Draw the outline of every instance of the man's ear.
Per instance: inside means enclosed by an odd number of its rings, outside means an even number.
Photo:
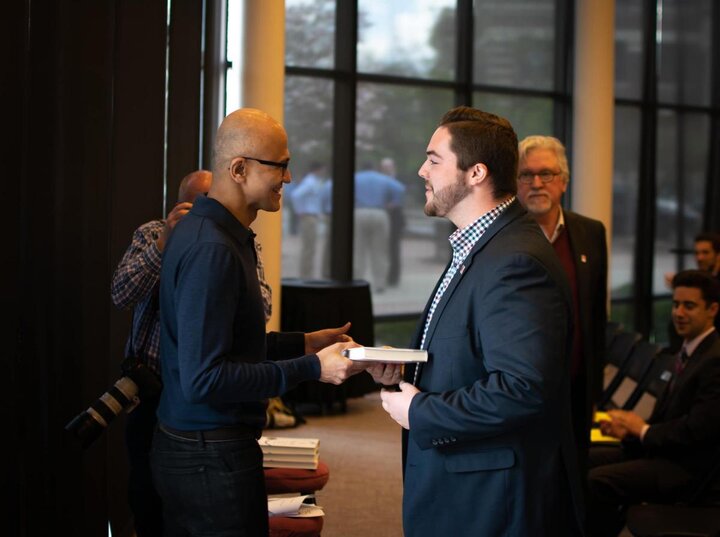
[[[241,157],[237,157],[231,160],[229,170],[231,179],[235,182],[241,182],[245,180],[245,160]]]
[[[716,317],[720,308],[720,304],[717,302],[712,302],[708,308],[708,309],[714,317]]]
[[[476,185],[480,185],[489,175],[487,167],[484,163],[477,163],[472,166],[469,181],[470,186]]]

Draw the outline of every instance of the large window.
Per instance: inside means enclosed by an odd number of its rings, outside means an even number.
[[[452,230],[448,221],[424,216],[422,183],[417,174],[427,142],[442,114],[453,105],[468,104],[509,118],[520,138],[532,134],[552,134],[570,146],[571,75],[573,0],[355,0],[286,0],[286,77],[285,120],[290,140],[293,180],[284,197],[283,277],[361,279],[370,281],[375,315],[392,341],[418,316],[450,255],[447,237]],[[669,293],[667,275],[695,265],[691,252],[694,234],[717,222],[720,175],[720,79],[718,51],[720,4],[711,0],[624,0],[615,4],[615,129],[612,234],[610,264],[612,318],[661,342],[665,339]],[[369,212],[363,173],[371,170],[389,177],[391,186],[372,203],[381,204]]]
[[[712,213],[718,202],[706,195],[713,180],[717,181],[718,170],[709,168],[719,148],[711,146],[712,118],[717,112],[717,95],[713,103],[712,78],[717,71],[719,58],[712,58],[712,45],[717,33],[718,5],[710,0],[628,0],[616,3],[616,70],[615,175],[614,179],[612,277],[613,317],[659,342],[666,342],[670,307],[668,279],[679,270],[695,267],[692,251],[694,235],[710,226],[705,215]]]
[[[451,255],[447,239],[453,228],[446,220],[424,216],[424,186],[417,174],[428,141],[443,113],[457,104],[473,105],[509,118],[521,137],[530,134],[553,134],[565,140],[569,97],[564,85],[567,55],[559,52],[569,47],[569,29],[557,27],[565,18],[567,1],[491,1],[421,0],[398,2],[360,0],[354,5],[350,2],[290,0],[286,1],[286,88],[285,115],[293,157],[294,185],[287,189],[283,247],[283,276],[310,278],[358,278],[370,281],[375,316],[403,327],[402,320],[418,316]],[[339,220],[332,212],[352,210],[352,233],[348,228],[340,245],[350,244],[354,247],[342,250],[332,239],[333,223]],[[333,258],[339,255],[351,255],[350,276],[333,270]],[[376,171],[390,178],[385,187],[367,180]],[[334,188],[347,192],[347,200],[333,195]],[[356,29],[355,39],[345,39],[348,27]],[[316,192],[305,199],[304,192]],[[312,203],[320,195],[321,203]]]

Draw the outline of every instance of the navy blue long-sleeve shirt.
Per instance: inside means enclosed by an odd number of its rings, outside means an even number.
[[[266,333],[263,303],[257,276],[252,231],[246,228],[217,200],[199,197],[190,212],[176,225],[164,251],[160,283],[161,361],[164,386],[158,410],[158,418],[162,424],[182,430],[204,430],[241,424],[261,428],[265,422],[265,399],[279,395],[302,381],[319,379],[320,365],[317,355],[274,361],[270,360],[303,355],[305,337],[300,333]]]

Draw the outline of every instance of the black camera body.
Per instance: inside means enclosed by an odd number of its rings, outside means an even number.
[[[160,393],[162,386],[160,378],[136,357],[128,357],[123,361],[121,366],[123,375],[113,386],[98,399],[86,410],[82,412],[65,426],[65,430],[70,432],[80,441],[83,448],[89,447],[121,412],[130,412],[143,398],[152,397]]]

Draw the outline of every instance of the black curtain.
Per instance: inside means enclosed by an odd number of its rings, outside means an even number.
[[[106,535],[109,520],[115,536],[128,533],[130,517],[125,498],[126,466],[122,416],[91,447],[84,451],[63,429],[66,423],[106,391],[118,377],[130,319],[129,313],[116,311],[109,300],[110,278],[137,225],[162,216],[166,195],[168,207],[175,203],[177,186],[182,176],[199,167],[203,108],[201,86],[203,39],[211,39],[218,28],[204,28],[204,11],[218,3],[211,0],[173,2],[169,37],[167,2],[26,0],[4,5],[1,26],[4,74],[0,88],[6,138],[3,150],[6,189],[2,224],[9,242],[4,272],[3,305],[10,319],[3,332],[9,345],[2,354],[3,385],[0,412],[6,431],[6,454],[2,476],[10,502],[4,502],[3,534],[17,536],[60,535],[89,536]]]

